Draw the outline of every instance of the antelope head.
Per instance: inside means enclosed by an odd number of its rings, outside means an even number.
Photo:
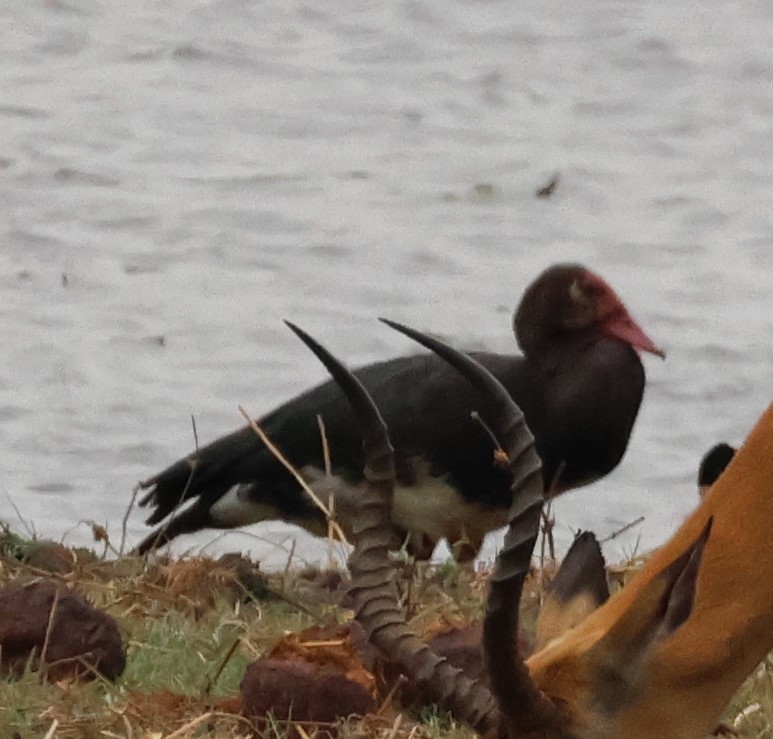
[[[513,501],[506,537],[492,575],[484,624],[484,645],[491,689],[472,681],[435,654],[409,629],[396,599],[395,570],[388,551],[399,546],[390,519],[395,473],[387,428],[371,398],[355,376],[306,333],[288,323],[328,369],[352,405],[362,429],[366,462],[366,482],[350,565],[355,613],[372,643],[412,681],[459,720],[488,737],[519,739],[599,739],[614,738],[643,739],[657,732],[669,737],[700,737],[713,727],[728,698],[721,690],[711,694],[715,703],[703,706],[704,716],[696,723],[683,707],[675,706],[672,733],[662,732],[647,717],[660,693],[651,687],[674,662],[669,647],[678,640],[693,612],[703,556],[713,524],[710,513],[675,536],[664,555],[655,558],[632,583],[571,630],[559,636],[525,662],[517,651],[518,607],[539,525],[543,489],[540,462],[522,413],[498,381],[472,358],[409,328],[386,321],[391,326],[418,341],[454,366],[479,390],[485,417],[506,455],[512,474]],[[733,682],[736,688],[748,672]],[[773,646],[768,633],[766,651]]]

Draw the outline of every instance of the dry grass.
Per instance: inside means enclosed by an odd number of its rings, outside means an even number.
[[[217,560],[196,557],[177,560],[161,558],[152,563],[141,558],[123,557],[109,561],[83,550],[57,550],[51,561],[32,556],[38,544],[0,529],[0,584],[45,575],[67,582],[117,619],[128,647],[126,673],[114,684],[105,682],[44,684],[32,671],[15,680],[0,679],[0,737],[11,739],[121,737],[128,739],[191,739],[198,736],[231,739],[249,736],[249,728],[239,715],[238,686],[247,664],[274,646],[284,634],[313,626],[345,622],[351,615],[335,606],[345,574],[303,570],[263,576],[254,565],[235,555]],[[414,626],[420,631],[434,631],[442,624],[464,624],[480,615],[488,572],[448,565],[416,568],[405,595]],[[416,717],[387,712],[345,725],[340,735],[345,739],[380,737],[387,739],[465,739],[473,734],[437,711],[426,710]],[[773,661],[765,661],[741,689],[727,712],[726,723],[738,737],[768,737],[773,732]],[[524,623],[531,624],[542,594],[542,576],[530,578],[524,593]],[[283,738],[286,727],[272,722],[263,734]],[[46,574],[46,565],[67,563],[69,568],[54,575]],[[624,580],[637,568],[635,562],[617,569]]]

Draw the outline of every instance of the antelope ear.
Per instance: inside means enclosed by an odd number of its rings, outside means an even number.
[[[610,594],[606,574],[606,564],[596,537],[590,532],[583,532],[578,535],[564,558],[558,571],[548,588],[545,600],[540,610],[536,626],[538,650],[550,641],[562,635],[579,624],[588,615],[594,611],[608,599]]]
[[[639,595],[613,626],[591,650],[594,659],[619,689],[623,685],[631,687],[635,682],[644,660],[654,647],[673,633],[689,618],[693,608],[701,561],[713,522],[710,518],[697,538],[679,557],[660,571],[641,591]],[[609,696],[617,691],[607,689]]]
[[[689,551],[689,556],[685,565],[670,591],[666,613],[657,635],[658,641],[667,637],[679,628],[689,617],[693,608],[697,586],[698,576],[706,543],[713,523],[713,518],[709,518],[703,530]]]

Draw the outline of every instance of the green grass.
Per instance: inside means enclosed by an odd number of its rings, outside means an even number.
[[[127,666],[120,683],[129,690],[151,691],[166,689],[185,695],[197,695],[208,692],[215,696],[223,696],[235,693],[249,660],[245,654],[237,652],[226,661],[232,645],[246,634],[247,624],[229,619],[227,614],[215,610],[192,624],[189,615],[172,611],[157,618],[146,619],[141,626],[133,624],[137,632],[131,635],[127,652]],[[225,661],[224,668],[217,675],[217,668]]]
[[[252,599],[228,567],[210,560],[193,559],[174,562],[162,559],[151,565],[141,559],[125,558],[110,562],[80,554],[72,572],[59,576],[117,619],[127,646],[126,672],[113,684],[99,679],[89,683],[46,683],[30,670],[17,679],[0,679],[0,739],[43,738],[56,722],[56,739],[92,739],[96,737],[129,737],[141,739],[209,737],[231,739],[249,734],[243,720],[227,712],[236,708],[227,700],[236,696],[246,666],[274,645],[283,634],[315,625],[345,621],[350,615],[331,605],[329,594],[312,580],[293,572],[268,578],[274,598]],[[480,616],[485,579],[451,563],[421,573],[408,592],[414,624],[419,630],[440,619],[453,622]],[[474,734],[437,709],[425,708],[417,718],[390,712],[343,725],[342,739],[362,739],[376,735],[393,739],[469,739]],[[769,658],[751,675],[726,711],[726,723],[744,737],[773,737],[773,661]],[[21,561],[29,550],[29,542],[0,526],[0,585],[41,574]],[[279,739],[287,728],[280,722],[270,722],[264,734]]]

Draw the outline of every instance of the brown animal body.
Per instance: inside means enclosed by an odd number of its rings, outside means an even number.
[[[582,654],[581,644],[596,634],[604,634],[629,611],[636,609],[646,587],[668,563],[674,560],[712,518],[711,534],[704,550],[692,613],[680,629],[654,649],[644,667],[646,674],[637,691],[637,698],[617,717],[614,736],[627,737],[643,736],[655,726],[659,735],[676,739],[704,736],[712,731],[738,687],[773,648],[773,546],[771,531],[773,524],[773,408],[771,404],[739,452],[696,509],[669,542],[652,555],[642,571],[604,607],[595,612],[565,639],[564,652]],[[536,678],[551,671],[550,664],[560,659],[561,645],[536,656],[530,666]]]

